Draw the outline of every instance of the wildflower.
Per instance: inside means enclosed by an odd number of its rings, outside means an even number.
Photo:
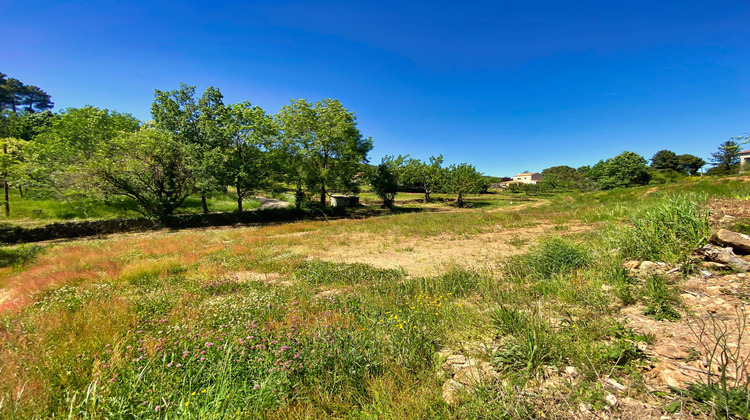
[[[201,391],[202,394],[206,393],[206,390],[205,389]]]
[[[195,390],[194,392],[191,393],[191,396],[195,396],[196,394]]]
[[[159,411],[161,407],[158,405],[157,406],[156,405],[154,409],[157,413]]]
[[[256,384],[254,387],[254,389],[259,389],[260,387],[260,385]]]
[[[185,404],[185,406],[188,406],[190,402],[191,401],[186,401]]]

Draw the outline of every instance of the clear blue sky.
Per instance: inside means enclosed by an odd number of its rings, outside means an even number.
[[[50,92],[57,109],[90,105],[118,110],[147,120],[154,89],[173,90],[181,81],[202,90],[211,85],[220,88],[227,102],[247,100],[273,114],[291,98],[337,98],[357,115],[361,131],[374,139],[373,163],[386,154],[409,154],[420,159],[443,153],[447,163],[469,162],[486,174],[502,176],[559,165],[581,166],[631,150],[649,158],[659,149],[695,154],[707,160],[723,140],[750,132],[750,1],[491,1],[487,2],[347,1],[97,1],[0,0],[0,21],[5,37],[0,46],[0,71]]]

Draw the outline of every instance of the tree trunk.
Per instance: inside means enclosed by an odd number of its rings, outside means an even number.
[[[237,196],[238,196],[237,200],[238,206],[238,211],[241,212],[243,211],[243,200],[242,195],[241,188],[238,184],[236,187]]]
[[[295,197],[295,202],[296,208],[298,211],[301,207],[303,200],[304,194],[303,196],[302,188],[300,183],[298,183],[297,186]]]
[[[207,204],[206,194],[205,192],[201,192],[201,202],[204,214],[208,214],[209,212],[209,210]]]
[[[9,186],[7,181],[4,181],[5,199],[5,209],[6,217],[10,216],[9,195]]]
[[[5,203],[5,209],[6,217],[10,217],[9,195],[9,186],[7,180],[7,173],[4,173],[3,176],[4,181]],[[3,150],[4,154],[8,155],[7,144],[5,144],[3,148]]]
[[[326,200],[326,189],[324,184],[322,187],[321,185],[320,199],[322,207],[323,206],[325,206]]]
[[[22,186],[18,186],[20,195],[22,198],[25,197],[25,194]]]
[[[463,197],[461,192],[459,192],[457,200],[457,206],[460,208],[464,207],[463,206]]]

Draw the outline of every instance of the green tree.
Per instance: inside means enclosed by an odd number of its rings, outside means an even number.
[[[486,181],[483,178],[482,174],[477,171],[474,166],[464,163],[457,165],[452,165],[448,167],[445,173],[445,178],[443,190],[448,193],[457,194],[457,207],[463,207],[464,203],[463,199],[465,194],[479,193],[487,189]]]
[[[72,206],[72,199],[78,199],[85,207],[78,208],[86,213],[86,205],[91,203],[90,191],[82,188],[82,183],[85,179],[82,169],[90,157],[103,146],[124,132],[131,133],[137,131],[141,122],[131,115],[88,106],[84,108],[69,108],[51,118],[50,127],[35,136],[26,149],[25,177],[24,182],[27,186],[51,189],[59,199],[64,199]]]
[[[225,129],[221,126],[221,121],[226,112],[223,97],[218,89],[211,87],[207,88],[200,98],[196,97],[195,87],[181,84],[178,89],[170,91],[155,90],[155,96],[151,108],[154,126],[158,129],[171,133],[175,140],[192,147],[187,148],[196,154],[191,160],[196,167],[192,168],[197,180],[198,189],[200,193],[204,213],[208,213],[207,196],[212,192],[219,190],[222,186],[219,180],[222,176],[221,172],[223,168],[217,163],[221,161],[224,152],[223,147],[227,142]]]
[[[293,100],[282,108],[277,116],[284,138],[283,149],[290,153],[287,167],[298,165],[291,176],[295,179],[299,189],[303,184],[309,193],[318,192],[321,204],[324,205],[329,191],[335,190],[350,192],[357,192],[359,187],[354,177],[356,173],[362,170],[362,164],[367,163],[367,154],[372,148],[372,138],[364,138],[357,128],[356,117],[337,100],[325,99],[314,104],[303,99]]]
[[[545,168],[541,173],[542,176],[540,182],[544,188],[551,191],[558,190],[566,190],[581,189],[586,178],[574,168],[564,165]]]
[[[389,156],[385,156],[382,160],[380,165],[377,166],[373,172],[370,182],[372,187],[375,192],[383,201],[383,207],[392,208],[394,203],[395,197],[398,191],[399,183],[399,173],[404,161],[404,157],[400,156],[396,158]]]
[[[194,155],[189,148],[196,147],[175,140],[170,133],[151,128],[145,128],[133,133],[124,133],[107,143],[103,143],[85,166],[94,191],[99,191],[105,195],[118,195],[131,198],[139,204],[142,214],[162,218],[171,215],[183,202],[187,197],[196,191],[196,180],[191,168],[195,166],[189,161]]]
[[[645,159],[641,156],[633,152],[627,151],[617,156],[598,163],[588,171],[590,175],[600,188],[606,190],[621,187],[628,187],[647,184],[651,178]]]
[[[13,78],[8,78],[6,74],[0,72],[0,111],[8,110],[17,115],[23,108],[28,112],[37,112],[51,109],[54,105],[51,101],[51,97],[37,86],[29,85],[25,85],[17,79]]]
[[[651,168],[658,170],[666,170],[679,171],[679,163],[678,156],[674,152],[667,150],[659,150],[651,159]]]
[[[441,166],[443,162],[443,155],[438,156],[429,158],[429,163],[423,162],[417,159],[410,159],[405,162],[401,172],[401,180],[404,184],[414,186],[424,193],[426,203],[430,201],[432,192],[441,189],[441,184],[445,176],[445,170]]]
[[[4,188],[5,200],[5,211],[6,217],[10,217],[9,185],[20,178],[20,172],[18,168],[23,162],[22,152],[27,143],[23,140],[12,138],[0,138],[0,143],[2,146],[2,154],[0,154],[0,177],[1,175]]]
[[[724,174],[728,174],[738,169],[740,160],[739,155],[740,147],[736,140],[739,138],[733,138],[726,141],[719,146],[719,150],[711,155],[712,157],[712,162],[716,168],[715,172]]]
[[[222,165],[222,171],[224,182],[235,187],[238,198],[238,211],[243,211],[242,203],[245,198],[259,189],[269,188],[276,177],[277,171],[276,162],[271,152],[275,147],[275,142],[278,130],[274,120],[261,108],[257,106],[252,106],[248,101],[228,106],[222,123],[228,142],[224,150]]]
[[[683,154],[678,156],[678,168],[680,172],[693,176],[698,174],[700,170],[706,163],[704,160],[696,156],[689,154]]]

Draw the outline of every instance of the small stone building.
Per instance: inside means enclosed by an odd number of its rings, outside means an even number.
[[[359,205],[359,197],[352,195],[331,195],[331,205],[336,208],[343,207],[355,207]]]

